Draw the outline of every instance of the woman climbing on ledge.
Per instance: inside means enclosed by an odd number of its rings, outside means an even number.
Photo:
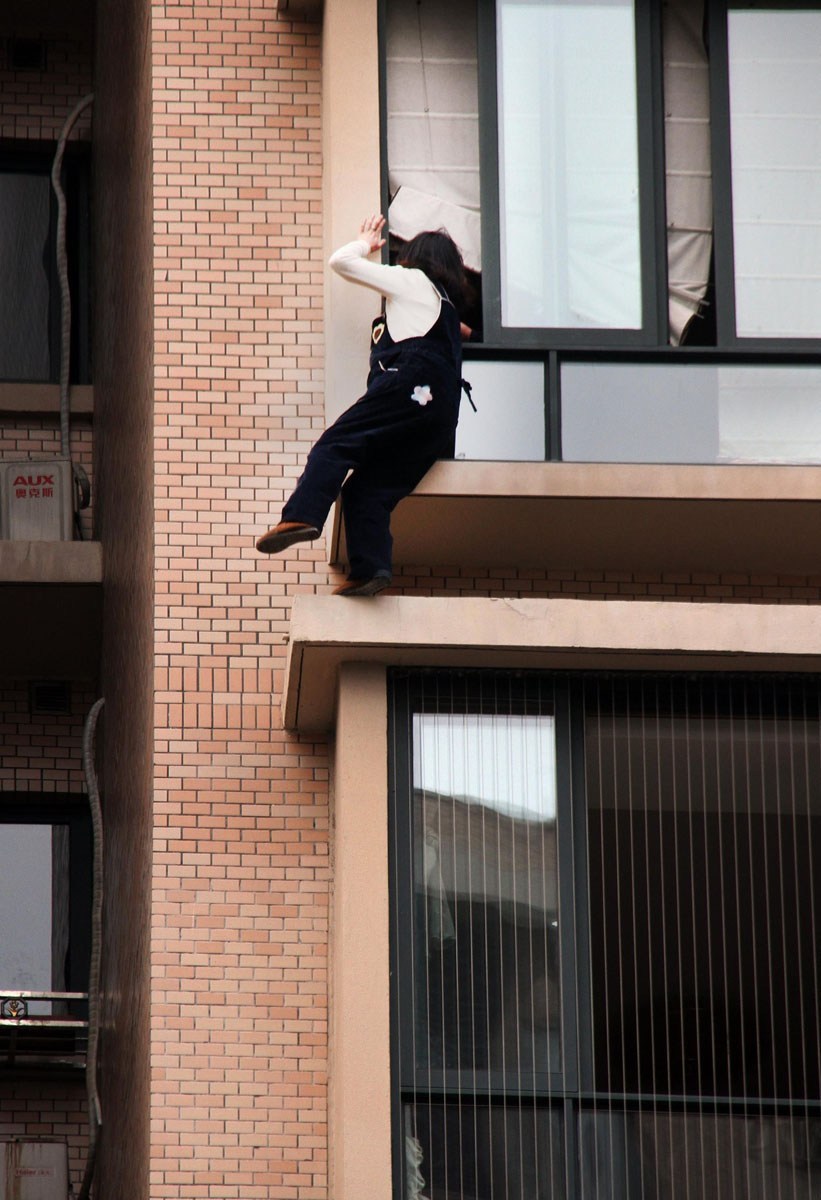
[[[453,455],[461,388],[461,341],[471,333],[460,321],[456,306],[463,303],[466,283],[461,253],[445,231],[420,233],[405,245],[396,267],[368,261],[368,256],[384,246],[384,216],[374,214],[363,221],[358,239],[335,251],[329,265],[343,277],[379,292],[385,299],[384,313],[373,322],[367,392],[323,433],[310,452],[303,473],[282,512],[282,520],[259,539],[257,549],[263,553],[277,553],[296,543],[317,539],[335,499],[341,492],[350,570],[347,582],[334,590],[336,595],[373,596],[391,584],[390,514],[400,500],[410,494],[436,459]]]

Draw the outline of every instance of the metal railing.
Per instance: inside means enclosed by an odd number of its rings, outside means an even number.
[[[76,992],[0,990],[0,1070],[34,1067],[64,1067],[76,1070],[85,1067],[88,1033],[88,1019],[77,1012],[87,1003],[87,993]]]

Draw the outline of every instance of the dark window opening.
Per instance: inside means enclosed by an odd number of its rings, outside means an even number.
[[[779,1194],[810,1200],[821,1190],[821,1044],[819,1010],[821,899],[821,688],[817,679],[659,677],[396,673],[392,685],[392,900],[396,1195],[409,1200],[490,1200],[502,1190],[513,1200],[545,1196],[615,1200],[655,1194],[670,1200],[721,1200],[731,1192],[760,1200]]]
[[[69,797],[56,801],[38,796],[8,796],[0,804],[0,994],[12,995],[17,992],[46,992],[67,993],[87,991],[90,947],[91,887],[91,845],[90,822],[86,806]],[[30,1007],[31,1015],[54,1013],[55,1001],[34,1001]],[[71,1001],[67,1010],[81,1016],[85,1015],[85,1003]]]
[[[57,262],[57,207],[50,181],[53,147],[34,146],[30,143],[0,142],[0,272],[4,281],[0,301],[0,381],[59,382],[60,373],[61,306]],[[66,195],[66,251],[72,309],[70,380],[73,384],[90,382],[89,158],[87,147],[69,144],[64,160],[64,187]]]

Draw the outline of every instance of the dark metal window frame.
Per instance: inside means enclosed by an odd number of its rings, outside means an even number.
[[[71,349],[71,383],[85,384],[91,382],[91,343],[90,320],[91,290],[90,233],[90,144],[82,142],[72,142],[67,145],[63,163],[63,175],[67,201],[66,238],[72,310]],[[61,306],[56,254],[57,203],[51,188],[50,195],[48,284],[49,290],[48,330],[50,370],[48,380],[26,382],[58,382],[60,373]],[[0,175],[19,174],[50,176],[56,144],[0,138]]]
[[[588,814],[585,765],[586,684],[609,678],[618,711],[629,712],[646,676],[634,672],[554,674],[484,670],[460,671],[394,669],[388,676],[389,794],[389,833],[392,1115],[394,1196],[406,1196],[403,1104],[421,1094],[436,1102],[451,1098],[463,1104],[519,1101],[519,1094],[499,1072],[491,1072],[477,1089],[473,1077],[460,1089],[462,1071],[420,1072],[400,1048],[413,1044],[407,1029],[400,1029],[400,989],[408,987],[412,918],[401,898],[412,894],[412,714],[421,711],[485,712],[470,681],[502,680],[509,691],[510,706],[493,712],[525,712],[530,681],[552,680],[556,726],[558,872],[562,929],[561,948],[563,1076],[545,1074],[521,1103],[562,1111],[567,1196],[577,1195],[579,1116],[586,1111],[611,1113],[658,1112],[753,1116],[821,1113],[821,1099],[743,1096],[671,1095],[602,1091],[595,1086],[592,1041],[593,1008],[590,960],[589,868],[587,860]],[[742,676],[664,673],[652,678],[670,681],[669,702],[658,708],[661,714],[704,712],[707,683],[713,687],[705,705],[715,715],[748,718],[745,697],[752,681],[759,683],[757,716],[791,717],[798,687],[816,686],[819,720],[821,716],[819,677]],[[458,678],[463,708],[439,709],[430,699],[437,689],[451,687]],[[404,1003],[405,1019],[412,1008]]]
[[[495,0],[478,0],[480,164],[483,239],[483,269],[484,337],[487,342],[498,345],[557,347],[598,346],[650,346],[658,343],[658,328],[666,301],[666,247],[663,253],[664,223],[664,195],[654,188],[654,180],[663,174],[663,107],[661,101],[661,25],[649,0],[636,0],[635,17],[636,39],[636,81],[639,199],[639,235],[641,262],[642,322],[641,329],[527,328],[502,326],[501,313],[501,228],[499,194],[497,39]],[[661,264],[660,276],[653,265]]]
[[[580,823],[584,818],[583,806],[573,805],[573,796],[584,779],[579,726],[571,720],[577,684],[559,677],[551,677],[552,703],[545,705],[541,692],[542,675],[501,672],[432,673],[427,677],[431,690],[416,671],[409,689],[400,689],[394,684],[403,672],[392,672],[389,678],[389,743],[393,748],[389,770],[389,865],[391,925],[391,1073],[393,1084],[394,1196],[405,1196],[402,1114],[403,1100],[419,1092],[440,1100],[459,1095],[463,1103],[487,1103],[517,1095],[515,1073],[506,1078],[501,1071],[470,1072],[470,1085],[465,1080],[465,1072],[457,1070],[420,1071],[406,1052],[413,1038],[399,1029],[399,986],[410,974],[411,939],[399,934],[413,922],[400,899],[411,894],[412,870],[412,784],[412,714],[438,711],[433,697],[439,685],[450,689],[458,677],[461,706],[441,711],[488,712],[483,706],[482,681],[492,677],[505,682],[510,713],[549,712],[555,719],[557,794],[557,851],[560,924],[562,1072],[537,1072],[525,1103],[563,1110],[564,1153],[569,1194],[573,1194],[577,1155],[574,1112],[578,1105],[580,1074],[578,1020],[586,1011],[588,951],[585,930],[586,900],[576,889],[575,878],[586,878],[585,841]]]
[[[727,58],[727,12],[732,8],[776,7],[817,9],[820,5],[794,0],[705,0],[709,28],[714,227],[715,303],[717,314],[717,347],[671,347],[668,342],[665,156],[661,0],[635,0],[641,269],[643,317],[641,330],[534,328],[504,327],[501,322],[501,295],[496,18],[496,0],[477,0],[478,40],[481,205],[483,236],[483,268],[484,346],[491,352],[536,350],[562,353],[584,350],[601,357],[615,350],[664,354],[673,363],[693,352],[722,354],[733,351],[778,358],[791,354],[814,355],[813,361],[821,361],[821,338],[739,338],[735,332],[732,207],[730,160],[729,73]],[[380,134],[382,165],[382,202],[385,212],[388,204],[385,12],[388,0],[377,0],[380,74]],[[547,429],[555,436],[559,417],[547,413]],[[548,458],[557,458],[554,436],[548,440]],[[545,395],[559,400],[552,382]]]
[[[91,935],[91,890],[92,846],[90,813],[83,799],[73,794],[11,793],[0,798],[0,835],[3,825],[66,825],[69,831],[69,951],[66,969],[65,988],[67,992],[83,992],[87,991]],[[69,1008],[70,1013],[85,1018],[87,1006],[84,1001],[70,1001]],[[7,982],[0,980],[0,988]]]
[[[712,136],[712,158],[711,163],[713,184],[715,293],[718,346],[735,347],[771,354],[780,350],[815,350],[821,354],[821,338],[784,338],[739,336],[736,330],[735,280],[732,179],[731,173],[732,147],[730,120],[728,14],[733,9],[742,10],[769,9],[821,11],[821,4],[798,0],[704,0],[707,7],[710,53],[710,77]]]

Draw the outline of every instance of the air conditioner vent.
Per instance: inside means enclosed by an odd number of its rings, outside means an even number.
[[[71,696],[70,683],[66,681],[33,681],[30,686],[30,712],[31,716],[46,715],[66,715],[70,713]]]
[[[16,71],[43,71],[46,67],[46,43],[42,38],[30,37],[10,37],[8,41],[8,61],[10,69]]]

